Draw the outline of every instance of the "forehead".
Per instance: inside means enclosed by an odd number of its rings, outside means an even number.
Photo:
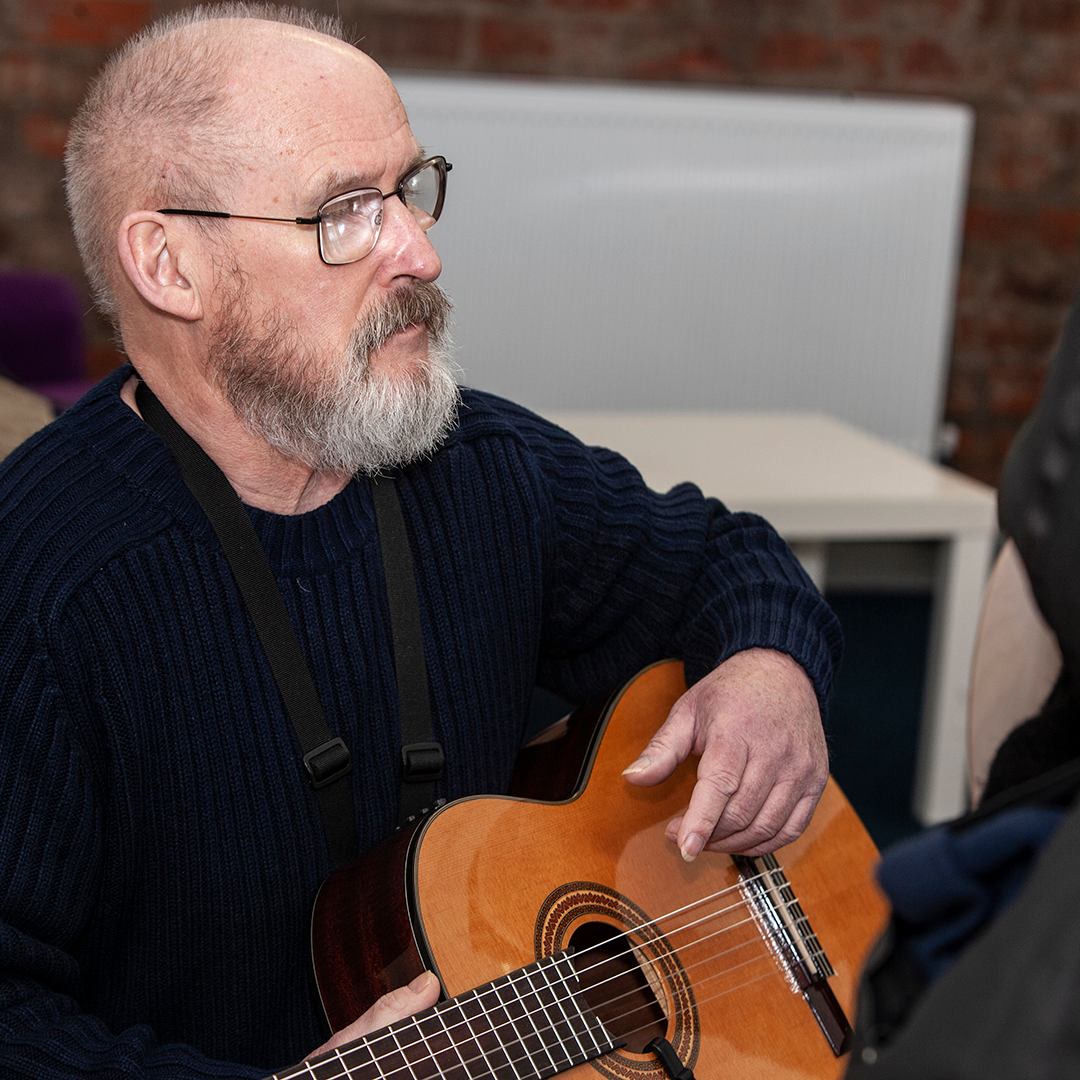
[[[266,176],[272,173],[294,198],[304,196],[320,186],[320,181],[330,175],[367,178],[373,186],[389,176],[394,179],[414,159],[417,146],[401,101],[387,75],[368,56],[345,44],[304,31],[264,41],[233,74],[230,87],[251,132],[252,170]]]

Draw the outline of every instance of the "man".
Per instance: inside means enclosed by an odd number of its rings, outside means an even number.
[[[390,630],[368,476],[394,470],[413,553],[436,736],[446,752],[439,797],[506,789],[534,681],[584,701],[662,655],[681,654],[695,683],[628,772],[628,783],[658,784],[690,753],[701,755],[693,800],[668,833],[687,860],[703,850],[765,851],[793,839],[808,821],[827,774],[819,711],[839,648],[837,624],[776,534],[753,515],[733,514],[687,485],[656,496],[616,454],[593,450],[509,402],[457,389],[445,356],[447,303],[434,283],[442,266],[429,238],[446,172],[419,147],[387,75],[327,26],[290,13],[233,7],[152,27],[105,68],[74,121],[68,153],[68,195],[76,234],[97,299],[114,316],[131,362],[11,458],[0,475],[0,860],[0,1073],[6,1076],[257,1076],[308,1055],[325,1039],[307,970],[307,909],[332,860],[293,731],[217,540],[160,438],[142,421],[134,390],[140,378],[221,470],[248,509],[333,730],[352,749],[352,808],[361,850],[390,834],[396,824],[401,742]],[[430,1004],[439,990],[430,975],[378,1002],[330,1046]]]

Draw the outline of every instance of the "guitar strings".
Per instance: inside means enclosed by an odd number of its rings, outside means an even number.
[[[534,1030],[523,1036],[514,1028],[515,1039],[508,1044],[498,1041],[498,1048],[506,1059],[505,1065],[512,1067],[516,1078],[519,1074],[515,1066],[526,1061],[531,1068],[538,1069],[533,1059],[541,1051],[546,1054],[552,1065],[560,1073],[583,1063],[574,1062],[564,1048],[562,1052],[567,1058],[567,1066],[557,1066],[551,1050],[563,1048],[567,1045],[567,1041],[560,1036],[558,1044],[553,1047],[546,1044],[540,1036],[544,1033],[556,1031],[560,1023],[572,1028],[570,1021],[565,1018],[561,1021],[548,1022],[543,1028],[533,1024]],[[468,1067],[483,1061],[489,1069],[491,1065],[483,1051],[467,1059],[462,1056],[456,1043],[433,1052],[426,1044],[426,1040],[420,1040],[401,1048],[403,1050],[424,1043],[429,1055],[412,1063],[405,1057],[405,1063],[384,1074],[379,1068],[379,1076],[387,1080],[407,1071],[412,1080],[419,1080],[412,1067],[433,1061],[440,1069],[444,1068],[437,1060],[435,1053],[447,1054],[453,1049],[457,1054],[458,1062],[450,1062],[445,1068],[454,1070],[460,1065],[465,1071],[466,1078],[469,1073]],[[732,972],[759,962],[764,959],[774,959],[773,954],[766,948],[749,959],[738,964],[732,965],[722,970],[695,980],[695,986],[700,987],[716,979],[730,975]],[[782,974],[775,966],[768,971],[704,998],[698,998],[696,1003],[699,1007],[773,976]],[[370,1058],[352,1067],[344,1061],[344,1055],[338,1052],[339,1061],[334,1064],[341,1064],[345,1071],[324,1080],[338,1080],[352,1076],[353,1070],[374,1064],[378,1068],[380,1062],[393,1055],[385,1055],[381,1058]],[[749,944],[761,943],[759,938],[719,954],[714,954],[684,966],[687,972],[713,962],[720,956]],[[651,1003],[646,1002],[614,1017],[607,1021],[608,1028],[643,1009],[652,1008]],[[624,1032],[611,1032],[618,1039],[625,1039],[640,1031],[644,1031],[658,1022],[650,1020]],[[534,1051],[527,1050],[526,1040],[535,1036],[541,1040],[540,1050]],[[512,1058],[507,1050],[517,1042],[525,1052],[522,1057]],[[723,931],[718,931],[713,934],[696,940],[678,950],[671,950],[668,955],[678,951],[684,951]],[[629,991],[605,1002],[606,1006],[637,991]],[[473,1040],[479,1045],[481,1036],[497,1030],[494,1026],[487,1032],[482,1032],[480,1036],[473,1035]],[[544,1011],[539,1009],[516,1019],[525,1019]],[[330,1059],[324,1059],[322,1064],[330,1064]],[[550,1021],[550,1017],[545,1012],[544,1019]],[[581,1045],[575,1034],[575,1039]]]
[[[393,1035],[394,1047],[381,1057],[373,1055],[361,1063],[366,1065],[375,1064],[378,1068],[378,1063],[406,1050],[419,1046],[428,1042],[421,1031],[421,1038],[403,1045],[397,1042],[396,1033],[392,1033],[393,1025],[390,1025],[383,1034],[376,1033],[374,1040],[367,1036],[350,1049],[335,1050],[335,1054],[345,1067],[349,1067],[345,1059],[346,1055],[355,1055],[365,1049],[371,1052],[371,1042],[383,1040]],[[651,958],[644,958],[638,962],[652,966],[697,946],[706,941],[748,924],[755,922],[754,916],[726,925],[717,930],[677,947],[673,946]],[[580,981],[581,976],[607,963],[633,953],[637,947],[632,945],[627,949],[579,971],[574,969],[573,975],[561,978],[553,983],[548,983],[541,989],[553,989],[558,986],[567,984],[573,979]],[[496,1034],[500,1028],[510,1027],[514,1030],[515,1040],[524,1044],[524,1040],[514,1026],[515,1022],[530,1018],[543,1013],[545,1022],[551,1020],[545,1010],[551,1007],[542,1005],[530,1012],[527,1008],[521,1016],[490,1026],[489,1031]],[[738,903],[719,909],[691,922],[675,927],[666,933],[668,937],[729,913],[748,903],[745,899]],[[673,916],[686,911],[739,888],[738,884],[719,891],[703,900],[690,903],[660,918],[642,923],[638,929],[654,925]],[[705,959],[688,966],[686,970],[704,963],[710,963],[721,957],[746,946],[760,943],[762,939],[760,936],[726,950],[711,954]],[[627,937],[635,930],[630,930],[612,937],[600,945],[593,946],[576,955],[581,957],[623,937]],[[443,1022],[444,1031],[447,1035],[456,1028],[469,1027],[469,1017],[449,1025]],[[310,1074],[309,1062],[299,1067],[299,1072],[281,1074],[281,1080],[290,1080],[306,1071]],[[625,975],[627,972],[620,972],[592,984],[590,988],[595,989]],[[610,1005],[637,991],[632,989],[602,1003],[601,1007]],[[540,1028],[533,1022],[534,1033],[538,1035],[542,1031],[553,1031],[558,1021],[555,1023],[548,1023],[544,1028]],[[720,977],[745,965],[737,964],[713,975],[709,979]],[[476,995],[472,1000],[479,1001],[482,996],[493,994],[497,991],[493,988]],[[528,976],[520,975],[517,979],[509,979],[506,985],[526,980]],[[798,903],[793,899],[781,905],[788,908]],[[762,952],[758,958],[772,956],[771,952],[767,950]],[[529,993],[535,996],[537,991],[530,984]],[[517,1003],[525,1005],[519,993]],[[502,1006],[506,1003],[496,999],[497,1005]],[[456,1049],[456,1043],[444,1049]],[[402,1023],[408,1023],[414,1018],[406,1018]],[[476,1037],[470,1029],[469,1034],[475,1039]],[[322,1063],[329,1064],[328,1059],[323,1059]],[[410,1064],[406,1057],[406,1067]],[[766,876],[763,873],[754,877]],[[402,1071],[400,1066],[395,1072]],[[564,1018],[563,1023],[570,1023]],[[621,1019],[622,1015],[613,1019]],[[485,1016],[489,1015],[484,1009]],[[429,1054],[431,1047],[427,1047]],[[748,881],[754,878],[743,879]],[[469,1061],[480,1060],[475,1058]]]
[[[483,1052],[466,1059],[461,1054],[456,1043],[433,1051],[424,1037],[415,1042],[399,1047],[381,1057],[370,1057],[354,1065],[349,1065],[345,1060],[345,1055],[356,1051],[335,1051],[339,1060],[334,1064],[341,1064],[345,1071],[324,1080],[339,1080],[343,1077],[351,1077],[353,1070],[372,1065],[379,1069],[379,1075],[387,1080],[401,1073],[403,1077],[406,1072],[415,1080],[417,1074],[412,1070],[412,1065],[422,1065],[429,1061],[433,1061],[442,1068],[435,1055],[436,1053],[447,1054],[452,1050],[457,1052],[458,1062],[452,1062],[446,1067],[456,1069],[459,1063],[468,1072],[468,1065],[479,1063],[482,1059],[490,1068],[490,1063]],[[498,1049],[502,1050],[508,1064],[512,1066],[524,1061],[528,1062],[532,1068],[536,1068],[532,1058],[541,1051],[547,1055],[554,1067],[555,1061],[551,1053],[552,1047],[543,1042],[542,1034],[556,1031],[561,1022],[572,1029],[572,1023],[567,1019],[552,1022],[544,1006],[531,1012],[526,1012],[521,1016],[499,1025],[494,1025],[478,1036],[469,1032],[473,1040],[479,1045],[482,1035],[496,1032],[499,1027],[512,1026],[515,1038],[504,1044],[500,1038],[498,1042]],[[423,1045],[428,1056],[411,1063],[404,1054],[405,1064],[396,1067],[388,1073],[383,1073],[379,1066],[380,1062],[397,1055],[398,1051],[402,1051]],[[729,967],[696,981],[696,985],[700,986],[717,978],[724,977],[734,971],[764,959],[772,958],[772,953],[765,949],[751,959]],[[760,944],[759,938],[717,954],[712,954],[696,962],[686,965],[685,970],[689,971],[708,963],[714,962],[718,957],[747,945]],[[522,1035],[514,1025],[518,1021],[530,1018],[541,1013],[544,1014],[545,1025],[539,1026],[534,1022],[532,1031]],[[697,1002],[700,1005],[759,981],[766,976],[758,976]],[[644,1003],[612,1018],[607,1024],[612,1024],[646,1008],[651,1008],[650,1003]],[[722,929],[688,944],[679,949],[672,949],[665,955],[669,956],[680,951],[684,951],[725,931]],[[540,1039],[541,1046],[539,1051],[529,1051],[526,1045],[526,1040],[535,1036]],[[622,1033],[616,1033],[617,1038],[624,1038],[652,1025],[652,1020],[645,1024]],[[509,1051],[516,1042],[525,1050],[524,1056],[519,1058],[511,1058]],[[312,1077],[311,1064],[331,1064],[330,1059],[326,1058],[317,1063],[306,1063],[301,1068],[301,1073],[291,1074],[296,1077],[306,1070]],[[637,991],[620,994],[602,1004],[609,1005]],[[449,1027],[443,1024],[447,1034],[452,1028],[468,1021],[463,1021]],[[565,1045],[565,1041],[560,1036],[556,1049]],[[773,969],[765,975],[780,974],[778,970]],[[285,1074],[280,1080],[290,1080],[290,1074]],[[575,1064],[567,1055],[569,1068]],[[443,1033],[436,1031],[435,1036]],[[565,1071],[562,1067],[559,1072]]]
[[[364,1064],[376,1064],[380,1061],[390,1057],[397,1053],[426,1043],[426,1037],[420,1032],[421,1037],[413,1042],[402,1045],[397,1042],[396,1034],[393,1030],[393,1025],[389,1025],[383,1034],[374,1033],[374,1039],[370,1036],[365,1036],[349,1049],[342,1051],[335,1051],[339,1058],[343,1058],[346,1054],[355,1055],[366,1049],[373,1055]],[[754,921],[752,916],[737,923],[727,925],[712,933],[704,936],[677,948],[673,947],[654,958],[647,959],[643,962],[653,965],[678,953],[689,949],[702,942]],[[669,936],[714,918],[720,917],[737,909],[747,902],[743,900],[736,904],[717,910],[691,923],[676,927],[669,931]],[[552,983],[548,983],[545,988],[552,989],[560,985],[565,985],[573,979],[580,979],[581,975],[602,965],[596,964],[578,971],[574,969],[573,976],[564,977]],[[386,1039],[392,1036],[395,1045],[381,1058],[373,1054],[371,1043]],[[449,1025],[443,1024],[444,1029],[448,1035],[454,1029],[469,1026],[467,1018]],[[528,1019],[544,1011],[542,1007],[531,1012],[526,1009],[516,1020]],[[483,997],[498,993],[494,987],[476,995],[472,1000],[479,1001]],[[610,960],[617,959],[634,951],[634,945],[622,952],[601,962],[606,964]],[[510,1019],[500,1024],[492,1026],[491,1030],[496,1032],[501,1028],[509,1026],[513,1028],[514,1020]],[[518,975],[517,979],[511,978],[503,985],[510,986],[517,982],[527,981],[528,975]],[[704,901],[700,901],[685,905],[671,914],[675,914],[700,905]],[[729,892],[739,886],[735,886],[720,890],[706,901]],[[653,925],[670,916],[661,916],[660,919],[653,920],[640,924],[642,928]],[[603,944],[615,941],[620,937],[627,937],[632,931],[628,931],[622,934],[615,935]],[[303,1072],[303,1066],[300,1073],[288,1074],[282,1074],[281,1080],[290,1080]],[[582,956],[595,951],[602,946],[593,946],[577,955]],[[535,996],[537,990],[529,984],[527,993]],[[495,1005],[501,1007],[507,1004],[496,997]],[[609,979],[593,984],[594,988],[605,984]],[[459,999],[451,999],[441,1005],[448,1006]],[[785,902],[785,906],[789,907],[798,902],[794,900]],[[411,1023],[413,1018],[405,1018],[401,1023],[407,1024]],[[525,1005],[519,993],[517,999],[519,1004]],[[514,1028],[514,1035],[520,1039],[519,1033]],[[760,937],[753,941],[761,941]],[[485,1016],[488,1012],[484,1007]],[[759,877],[764,875],[755,875]]]
[[[740,889],[743,884],[757,880],[771,871],[766,871],[741,880],[736,883],[651,920],[646,921],[619,934],[614,935],[605,942],[595,946],[591,946],[573,955],[580,959],[621,938],[629,938],[631,934],[655,926],[664,921],[701,906]],[[400,1050],[405,1050],[421,1044],[425,1040],[422,1038],[403,1046],[397,1045],[396,1035],[392,1030],[394,1025],[390,1025],[385,1029],[387,1034],[373,1033],[358,1040],[351,1050],[347,1049],[345,1053],[359,1054],[374,1041],[386,1038],[393,1033],[395,1045],[386,1056],[390,1056]],[[710,919],[722,916],[746,903],[744,899],[734,904],[709,913],[694,922],[673,928],[668,934],[674,934]],[[535,988],[528,984],[528,974],[519,970],[509,974],[503,986],[513,988],[518,1000],[523,1004],[520,994],[516,988],[517,983],[526,983],[526,994],[535,994]],[[485,997],[495,996],[495,1006],[500,1007],[506,1004],[497,997],[499,988],[491,987],[475,995],[472,1000],[479,1001],[486,1015],[486,1009],[480,1000]],[[566,984],[572,978],[577,978],[601,965],[597,964],[579,970],[575,969],[572,976],[561,978],[553,983],[547,983],[550,988]],[[301,1073],[281,1073],[278,1080],[290,1080],[302,1074],[303,1070],[301,1065]],[[467,1025],[467,1020],[461,1020],[447,1027],[447,1031]],[[627,950],[609,959],[615,959],[633,952],[635,947],[631,945]],[[458,999],[454,998],[440,1005],[448,1005]],[[520,1019],[528,1018],[531,1014],[527,1012]],[[376,1065],[380,1058],[372,1057]],[[407,1022],[412,1018],[405,1018],[403,1022]],[[507,1022],[498,1026],[506,1026]],[[695,943],[689,943],[688,948]]]

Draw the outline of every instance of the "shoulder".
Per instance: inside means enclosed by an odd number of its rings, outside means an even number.
[[[141,486],[137,462],[144,461],[143,426],[119,399],[119,388],[127,372],[123,368],[104,379],[87,396],[12,452],[0,465],[0,577],[9,582],[4,607],[12,607],[17,614],[35,618],[62,606],[64,597],[106,566],[117,553],[143,541],[161,526],[162,515],[155,502]]]
[[[459,423],[449,442],[467,445],[486,440],[500,440],[516,447],[521,454],[544,466],[554,460],[565,457],[587,459],[599,454],[610,453],[600,448],[587,447],[576,437],[550,420],[517,403],[490,393],[469,388],[462,388]]]

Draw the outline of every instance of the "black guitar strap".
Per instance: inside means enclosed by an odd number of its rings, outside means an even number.
[[[353,765],[346,743],[328,729],[319,696],[267,559],[244,507],[223,473],[165,409],[144,381],[136,387],[136,400],[145,422],[160,436],[173,454],[185,483],[205,513],[219,541],[266,656],[285,709],[300,742],[304,768],[316,796],[333,861],[338,868],[352,861],[358,853],[349,777]],[[389,602],[401,717],[403,769],[399,824],[434,805],[435,784],[443,769],[442,747],[434,741],[411,550],[393,480],[383,479],[372,486]]]

